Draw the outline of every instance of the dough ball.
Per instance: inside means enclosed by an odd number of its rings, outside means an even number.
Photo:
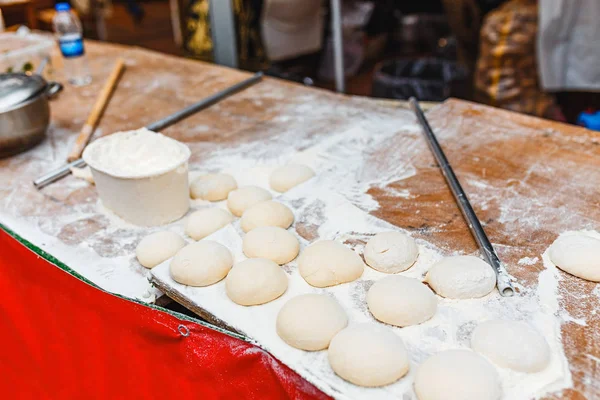
[[[227,296],[234,302],[241,305],[247,306],[263,304],[271,301],[279,297],[286,291],[288,284],[288,279],[286,274],[279,265],[270,260],[262,258],[257,258],[253,259],[248,259],[239,263],[235,264],[227,276],[225,282]]]
[[[232,214],[239,217],[248,209],[254,205],[260,202],[272,199],[271,193],[264,189],[256,186],[246,186],[230,192],[227,198],[227,205]]]
[[[479,258],[472,256],[454,256],[445,258],[433,265],[427,273],[425,280],[433,289],[439,295],[447,298],[460,299],[478,298],[484,296],[491,292],[494,288],[496,283],[496,277],[494,269],[488,264]]]
[[[188,245],[180,250],[175,256],[170,264],[170,270],[172,278],[177,282],[185,285],[194,286],[206,286],[211,285],[223,279],[232,267],[233,261],[232,255],[226,247],[216,242],[207,240],[204,240]]]
[[[364,249],[364,255],[366,263],[374,269],[386,273],[396,273],[407,270],[416,262],[419,253],[418,248],[414,239],[407,235],[396,231],[378,233],[369,240]]]
[[[259,227],[247,233],[243,239],[243,251],[246,256],[250,258],[265,258],[273,261],[280,265],[285,264],[295,259],[299,252],[300,247],[298,239],[291,232],[279,227]]]
[[[561,236],[552,244],[549,250],[549,256],[552,262],[559,268],[566,272],[583,279],[595,282],[600,282],[600,240],[586,235],[573,235],[571,236]]]
[[[202,199],[210,201],[218,201],[226,199],[229,193],[237,188],[237,184],[235,180],[231,175],[225,174],[207,174],[199,177],[190,183],[190,194],[193,199]]]
[[[353,281],[359,278],[362,274],[364,270],[364,264],[360,256],[343,244],[333,241],[326,240],[313,243],[303,251],[298,260],[298,266],[300,274],[310,285],[317,287],[327,287]]]
[[[509,368],[517,371],[533,373],[538,372],[546,368],[550,361],[550,349],[544,337],[528,324],[520,321],[498,320],[491,320],[479,324],[473,332],[471,339],[471,345],[472,349],[487,357],[499,366]]]
[[[270,187],[277,192],[285,192],[294,187],[306,181],[315,176],[315,172],[308,166],[300,164],[289,164],[284,166],[280,167],[273,171],[270,177]]]
[[[432,318],[436,311],[437,307],[437,298],[431,290],[417,279],[400,276],[389,276],[379,280],[372,285],[367,294],[367,304],[370,311],[376,319],[382,322],[401,327],[419,324]]]
[[[191,214],[188,219],[186,224],[185,231],[186,235],[187,235],[195,240],[199,240],[211,234],[230,223],[234,220],[234,217],[228,212],[222,209],[216,208],[208,208],[199,210]]]
[[[294,216],[291,210],[283,204],[271,200],[267,200],[256,204],[246,210],[243,214],[241,220],[241,227],[244,232],[248,232],[257,227],[270,226],[277,226],[286,229],[290,227],[294,220]]]
[[[386,327],[375,324],[355,324],[338,333],[331,341],[328,352],[329,363],[336,374],[348,381],[359,386],[372,387],[384,386],[393,383],[405,375],[409,369],[409,361],[406,349],[401,338]]]
[[[186,243],[180,235],[169,231],[161,231],[149,235],[143,238],[136,247],[136,256],[140,264],[147,268],[152,268],[175,255],[178,251],[186,245]]]
[[[332,338],[348,324],[348,317],[340,305],[333,298],[323,294],[304,294],[292,298],[282,307],[277,316],[276,323],[276,330],[281,339],[291,346],[302,350],[315,351],[326,349]]]
[[[500,379],[496,370],[485,358],[469,350],[448,350],[433,355],[423,362],[417,369],[414,381],[414,387],[418,400],[498,400],[501,396],[501,388]]]
[[[82,168],[74,167],[70,167],[71,174],[76,178],[85,180],[86,181],[91,184],[95,184],[95,183],[91,170],[92,169],[88,166]]]

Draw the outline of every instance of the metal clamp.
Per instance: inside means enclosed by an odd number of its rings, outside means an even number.
[[[189,329],[184,325],[182,324],[180,324],[177,329],[180,334],[185,337],[188,337],[190,333]]]

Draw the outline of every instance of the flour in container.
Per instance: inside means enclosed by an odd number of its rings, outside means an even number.
[[[173,139],[145,128],[137,130],[118,132],[99,139],[88,145],[83,154],[84,161],[93,168],[113,176],[123,178],[138,178],[157,175],[175,168],[186,161],[190,155],[190,151],[187,146]]]

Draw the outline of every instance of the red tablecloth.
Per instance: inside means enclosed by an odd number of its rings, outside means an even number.
[[[0,229],[0,308],[2,349],[0,353],[0,390],[4,398],[68,399],[73,398],[188,399],[239,398],[258,399],[298,399],[327,398],[324,394],[263,350],[243,341],[174,315],[109,294],[88,284],[41,258]]]

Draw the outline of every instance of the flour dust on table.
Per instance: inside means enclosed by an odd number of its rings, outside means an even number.
[[[362,265],[362,273],[354,280],[327,287],[315,287],[305,280],[299,267],[303,255],[310,247],[323,241],[333,241],[358,257],[365,252],[365,244],[378,233],[394,231],[405,234],[402,230],[374,217],[355,206],[344,195],[329,189],[336,172],[327,171],[279,196],[275,200],[288,206],[297,218],[289,231],[300,238],[300,258],[280,266],[288,276],[288,288],[280,297],[262,305],[243,308],[229,299],[223,282],[201,288],[180,285],[169,278],[167,262],[152,270],[153,279],[191,304],[215,316],[250,338],[325,392],[337,398],[356,399],[416,398],[414,386],[416,372],[421,364],[430,357],[448,350],[458,350],[472,353],[477,360],[483,360],[497,377],[489,381],[498,383],[499,393],[494,386],[490,394],[503,399],[528,399],[571,385],[571,378],[561,341],[560,320],[554,315],[559,309],[556,299],[557,278],[543,273],[537,286],[531,289],[522,288],[519,295],[512,298],[501,297],[495,289],[479,298],[453,299],[428,295],[436,299],[437,306],[428,320],[423,316],[412,320],[415,324],[403,327],[381,324],[369,309],[368,294],[371,288],[378,288],[374,284],[393,278],[411,279],[428,290],[422,282],[428,271],[443,258],[444,252],[424,240],[416,240],[419,256],[412,267],[393,276]],[[405,374],[391,373],[397,379],[387,382],[362,379],[354,375],[350,362],[346,365],[350,370],[343,370],[335,360],[331,361],[326,338],[317,345],[306,346],[280,336],[282,327],[293,327],[293,323],[275,323],[286,304],[301,296],[310,294],[319,295],[336,302],[348,319],[348,327],[364,323],[385,327],[405,346],[409,366]],[[471,335],[476,326],[490,320],[509,320],[520,321],[538,332],[546,340],[550,355],[548,365],[536,372],[520,372],[491,361],[471,350]],[[206,237],[229,248],[237,261],[245,258],[243,250],[243,231],[237,221]],[[309,329],[310,320],[301,325],[306,330],[296,334],[296,338],[310,338],[318,328]],[[319,321],[318,327],[331,323],[330,319],[312,318]],[[375,360],[373,368],[382,367],[385,362]],[[386,385],[381,387],[360,387],[361,383],[368,386]],[[309,347],[307,352],[294,347]]]
[[[500,366],[523,372],[539,372],[546,368],[550,361],[550,349],[544,337],[527,323],[522,321],[500,320],[490,320],[479,324],[472,333],[471,344],[472,349],[479,353],[484,355],[493,362]]]
[[[494,319],[509,319],[523,321],[535,328],[547,341],[550,351],[550,364],[540,372],[524,373],[493,365],[499,378],[503,399],[527,399],[573,385],[562,345],[557,290],[559,276],[551,264],[541,273],[537,285],[521,289],[520,295],[509,299],[502,297],[494,290],[480,298],[459,300],[440,297],[434,316],[420,324],[404,327],[386,326],[388,330],[403,341],[410,366],[405,376],[383,387],[367,388],[350,383],[332,369],[327,350],[305,351],[289,346],[277,333],[275,322],[284,304],[298,296],[309,294],[323,295],[336,302],[347,317],[350,326],[363,323],[382,326],[369,311],[366,299],[370,286],[389,275],[367,267],[354,280],[321,288],[310,285],[298,272],[298,259],[280,266],[288,278],[288,289],[279,297],[262,305],[242,306],[228,298],[225,278],[232,264],[246,260],[239,220],[226,225],[199,242],[214,241],[227,250],[231,256],[211,261],[210,271],[193,269],[193,284],[209,285],[196,287],[178,283],[171,274],[170,266],[174,259],[165,261],[149,271],[138,263],[133,253],[140,239],[157,229],[144,229],[127,224],[104,209],[87,185],[68,178],[45,191],[44,196],[55,196],[58,202],[70,202],[75,197],[89,199],[58,210],[51,209],[57,202],[46,202],[46,209],[31,211],[14,199],[27,189],[20,186],[3,201],[2,220],[46,246],[68,264],[83,270],[104,288],[135,297],[144,297],[144,291],[152,289],[143,277],[148,276],[186,301],[246,335],[326,393],[341,399],[414,398],[415,370],[428,358],[447,350],[469,351],[472,330],[482,322]],[[349,99],[332,108],[320,93],[295,97],[293,105],[275,109],[280,115],[247,130],[260,129],[261,140],[250,140],[249,132],[242,130],[233,133],[240,138],[235,143],[189,142],[191,174],[226,173],[232,175],[239,187],[255,186],[260,193],[253,205],[277,195],[268,182],[273,171],[284,165],[303,164],[315,171],[316,176],[293,187],[275,199],[293,210],[295,221],[288,232],[298,238],[301,251],[317,241],[334,241],[359,254],[364,254],[364,244],[377,233],[393,231],[410,234],[369,214],[381,205],[367,192],[374,188],[407,197],[413,196],[409,191],[397,192],[390,183],[415,175],[412,156],[422,144],[419,129],[408,112],[371,106],[359,99]],[[418,257],[414,265],[399,275],[421,281],[428,270],[444,256],[464,254],[463,249],[442,250],[420,238],[417,242]],[[64,157],[48,145],[34,153],[48,161],[37,166],[29,173],[35,175]],[[226,208],[228,201],[210,202],[199,199],[192,201],[193,211],[209,207]],[[260,98],[280,100],[284,94],[268,86]],[[184,235],[184,224],[179,221],[162,228]],[[245,201],[232,211],[238,217],[252,205]],[[185,271],[195,257],[191,256],[182,262]],[[15,224],[16,217],[27,219],[28,224]],[[65,133],[56,139],[65,144],[69,135]]]

